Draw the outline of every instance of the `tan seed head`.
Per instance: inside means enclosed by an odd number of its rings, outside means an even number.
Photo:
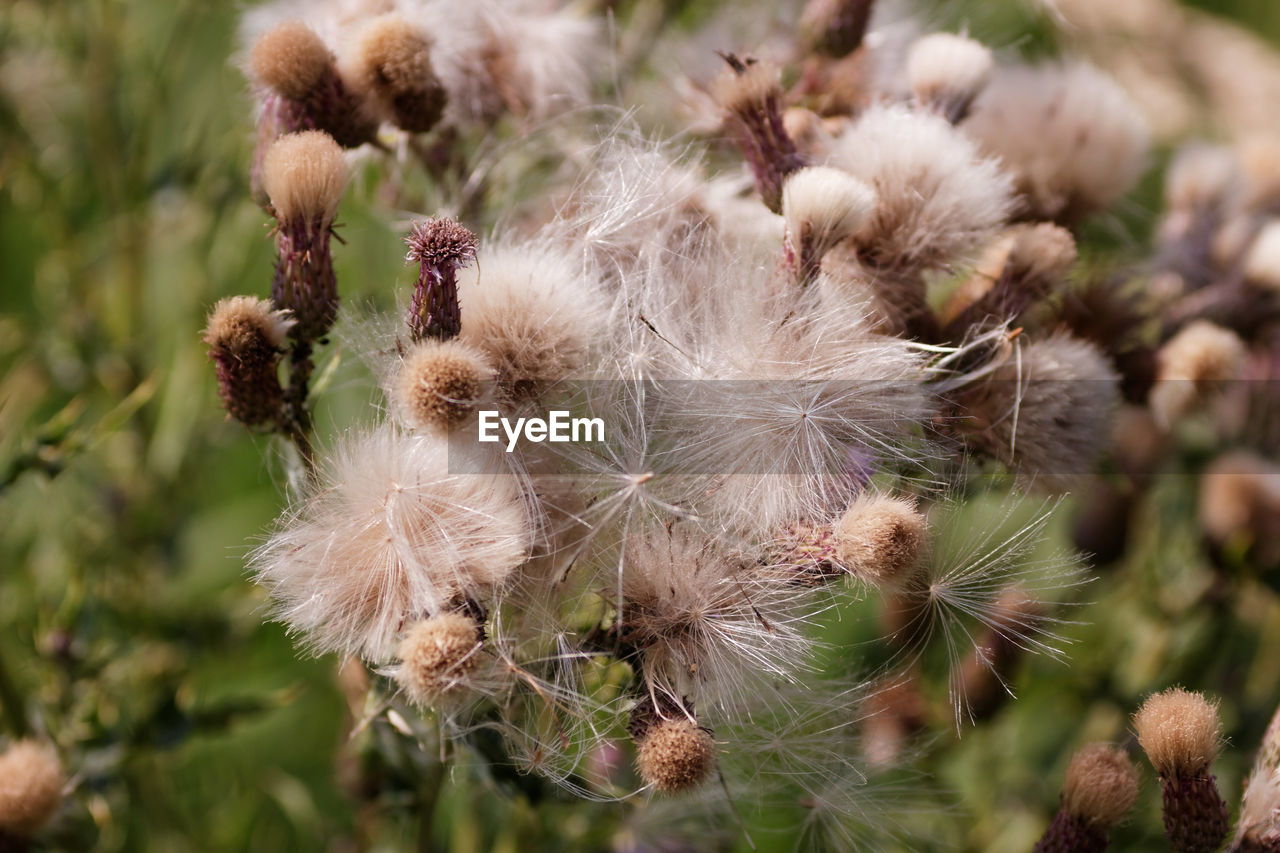
[[[1216,755],[1219,746],[1221,727],[1216,707],[1201,694],[1187,691],[1181,688],[1173,688],[1149,697],[1133,718],[1139,742],[1154,767],[1161,776],[1197,776],[1206,772]]]
[[[11,744],[0,756],[0,830],[22,836],[34,833],[51,819],[61,804],[66,781],[56,754],[51,747],[27,739]]]
[[[1062,797],[1063,808],[1071,815],[1106,828],[1116,825],[1132,807],[1138,795],[1138,774],[1127,754],[1121,750],[1102,743],[1086,745],[1074,754],[1067,768]]]
[[[250,55],[250,68],[255,78],[284,97],[298,101],[304,100],[332,70],[334,56],[312,29],[299,20],[289,20],[281,23],[261,36],[252,48]]]
[[[637,747],[637,764],[642,779],[660,793],[671,794],[684,792],[699,786],[709,777],[715,766],[714,742],[708,732],[686,717],[676,717],[671,719],[660,719],[648,728]]]
[[[400,644],[397,654],[401,662],[395,673],[395,679],[410,699],[420,705],[429,704],[458,686],[461,680],[475,671],[480,662],[479,650],[482,639],[480,625],[471,617],[457,613],[447,612],[417,623],[411,627]]]

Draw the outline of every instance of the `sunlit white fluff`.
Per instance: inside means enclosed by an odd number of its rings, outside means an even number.
[[[266,543],[252,555],[251,568],[273,598],[276,615],[316,653],[339,651],[379,662],[393,655],[397,636],[404,624],[439,612],[461,598],[486,599],[505,585],[530,548],[531,522],[514,475],[482,472],[483,461],[460,458],[442,437],[406,435],[384,426],[372,432],[348,436],[336,450],[313,492],[282,518]]]
[[[750,557],[732,550],[689,523],[653,527],[643,534],[631,536],[625,544],[620,604],[614,631],[622,642],[637,649],[645,689],[681,704],[685,697],[721,702],[727,696],[739,697],[771,679],[793,680],[805,669],[810,643],[801,629],[809,615],[801,605],[809,593],[757,569]]]
[[[529,0],[510,2],[483,0],[461,4],[439,0],[395,0],[396,12],[426,28],[435,37],[432,60],[449,94],[445,121],[459,122],[488,121],[506,111],[540,117],[587,102],[593,77],[602,57],[599,21],[559,4],[536,3]]]
[[[1079,63],[1064,65],[1021,66],[999,68],[975,103],[964,128],[992,155],[997,155],[1016,177],[1024,214],[1031,218],[1073,221],[1109,206],[1131,189],[1145,169],[1149,140],[1147,128],[1139,110],[1117,84],[1090,65]]]
[[[993,65],[993,59],[990,50],[980,43],[966,37],[947,33],[934,33],[919,40],[912,45],[908,59],[908,74],[912,88],[920,102],[930,109],[942,115],[954,124],[965,118],[974,99],[989,80]]]
[[[1002,639],[1026,651],[1060,658],[1065,640],[1054,631],[1067,620],[1027,608],[1025,613],[1013,613],[999,606],[1001,596],[1015,583],[1024,593],[1027,601],[1063,605],[1070,590],[1089,582],[1076,555],[1046,549],[1047,530],[1056,513],[1057,503],[1025,504],[1007,496],[1002,502],[974,497],[962,504],[944,501],[930,515],[933,548],[923,573],[903,600],[901,624],[894,633],[910,662],[921,658],[929,648],[943,651],[950,672],[957,671],[960,661],[973,650],[975,638],[985,630],[996,632]],[[967,703],[960,684],[952,679],[950,696],[954,718],[959,721],[967,717]]]
[[[507,392],[516,396],[535,394],[543,387],[582,372],[604,329],[607,313],[598,282],[580,255],[576,257],[548,240],[536,240],[523,245],[483,246],[476,265],[459,272],[459,298],[462,316],[460,340],[487,355],[499,382]]]
[[[939,116],[915,112],[901,105],[872,106],[836,141],[830,164],[853,174],[875,190],[878,200],[875,210],[853,238],[861,260],[873,268],[887,272],[931,268],[954,263],[992,235],[1011,212],[1012,182],[995,160],[984,157],[970,139]]]

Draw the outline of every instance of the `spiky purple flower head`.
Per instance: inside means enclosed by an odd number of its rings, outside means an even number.
[[[418,263],[420,271],[411,304],[408,323],[412,340],[418,342],[428,337],[448,340],[458,335],[462,326],[456,276],[457,270],[467,265],[476,258],[477,239],[475,234],[457,222],[441,217],[434,217],[414,224],[405,241],[409,248],[405,263]]]

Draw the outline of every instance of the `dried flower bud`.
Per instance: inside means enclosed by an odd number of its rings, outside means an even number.
[[[462,424],[483,398],[486,383],[493,378],[494,372],[482,353],[456,340],[440,342],[429,340],[415,345],[406,356],[397,373],[392,395],[396,409],[403,421],[415,427],[447,431]]]
[[[1204,774],[1216,756],[1220,741],[1220,724],[1216,707],[1201,694],[1187,691],[1181,688],[1171,688],[1149,697],[1134,717],[1134,724],[1140,744],[1155,768],[1163,777]]]
[[[1037,853],[1099,853],[1107,848],[1109,832],[1133,806],[1138,793],[1138,777],[1136,769],[1124,751],[1099,743],[1086,746],[1074,754],[1066,770],[1061,807],[1047,831],[1034,848]]]
[[[263,119],[275,133],[265,133],[268,141],[277,134],[317,128],[328,133],[343,147],[352,148],[372,140],[377,128],[361,100],[348,91],[337,70],[334,56],[320,38],[303,21],[291,20],[281,23],[261,36],[252,48],[249,61],[252,75],[274,95],[264,105]]]
[[[0,756],[0,841],[4,833],[12,833],[21,837],[33,834],[50,821],[61,804],[66,781],[56,754],[51,747],[27,739],[11,744]]]
[[[263,185],[271,201],[277,220],[283,225],[296,222],[327,224],[331,222],[348,180],[348,170],[341,149],[328,134],[320,131],[305,131],[282,136],[271,145],[264,158]]]
[[[300,20],[289,20],[281,23],[261,36],[252,48],[249,59],[252,72],[259,82],[286,98],[296,101],[303,101],[320,86],[326,76],[333,73],[333,54],[314,31]]]
[[[801,41],[808,49],[833,57],[843,57],[858,49],[864,37],[874,5],[874,0],[809,0],[801,15],[799,26]]]
[[[1206,538],[1215,546],[1246,549],[1252,562],[1266,569],[1280,563],[1280,465],[1247,451],[1236,451],[1223,454],[1211,463],[1200,480],[1199,519]]]
[[[1216,706],[1200,695],[1175,687],[1148,698],[1134,717],[1134,725],[1140,744],[1160,776],[1163,792],[1163,812],[1166,834],[1175,850],[1181,853],[1207,853],[1218,849],[1228,832],[1227,808],[1209,771],[1220,745],[1221,727]]]
[[[435,73],[430,58],[430,41],[424,33],[397,15],[385,15],[375,19],[365,30],[359,43],[355,74],[361,85],[369,92],[398,127],[413,133],[426,132],[438,123],[443,114],[447,98],[446,90]]]
[[[633,738],[637,747],[637,766],[642,779],[657,792],[664,794],[682,793],[698,787],[710,777],[715,768],[715,747],[710,731],[680,713],[669,718],[657,717],[641,726],[632,725]]]
[[[810,282],[816,277],[823,255],[831,248],[855,232],[875,208],[875,193],[866,184],[843,171],[826,167],[807,167],[791,174],[784,184],[782,205],[790,247],[795,252],[799,280],[802,285]]]
[[[415,223],[405,241],[409,248],[405,263],[417,263],[420,268],[419,278],[413,294],[408,322],[411,339],[421,341],[429,337],[446,340],[456,337],[462,329],[456,272],[476,258],[476,236],[458,222],[437,217]]]
[[[1280,293],[1280,219],[1271,219],[1260,230],[1247,251],[1244,262],[1244,274],[1247,281],[1259,288]]]
[[[948,305],[944,337],[958,341],[983,321],[1003,322],[1017,317],[1058,288],[1075,262],[1077,255],[1075,240],[1067,230],[1049,223],[1019,225],[1009,229],[1004,238],[991,247],[975,275],[959,288]]]
[[[275,422],[280,415],[284,396],[277,370],[284,341],[292,322],[283,311],[273,310],[270,302],[249,296],[238,296],[222,299],[211,313],[202,336],[216,365],[220,395],[229,414],[246,425],[256,425]]]
[[[783,185],[788,175],[802,168],[805,164],[783,123],[783,94],[777,68],[772,64],[751,59],[741,59],[730,54],[724,56],[729,67],[716,82],[716,95],[728,115],[729,128],[742,150],[755,178],[756,185],[766,206],[775,213],[781,213]]]
[[[1159,422],[1168,428],[1205,397],[1214,385],[1235,377],[1242,366],[1246,353],[1244,344],[1234,332],[1206,321],[1194,321],[1164,344],[1157,355],[1158,363],[1156,382],[1149,395],[1149,405]]]
[[[414,624],[399,645],[397,655],[400,661],[394,672],[396,682],[410,699],[418,705],[428,705],[459,686],[462,681],[476,670],[481,660],[479,653],[484,637],[482,626],[469,616],[454,612],[446,612]]]
[[[908,73],[912,89],[920,103],[947,119],[951,124],[957,124],[966,118],[973,102],[990,78],[993,65],[991,51],[978,42],[965,37],[946,33],[936,33],[920,39],[912,45],[908,58]]]
[[[834,526],[835,555],[840,564],[856,577],[877,587],[888,589],[901,589],[913,578],[926,543],[927,521],[909,499],[870,494],[859,497]]]
[[[340,147],[328,136],[318,130],[285,135],[274,142],[264,158],[263,185],[270,198],[279,226],[276,231],[277,259],[272,284],[272,300],[278,307],[290,310],[296,322],[290,334],[299,341],[308,342],[324,337],[336,319],[339,301],[330,245],[332,219],[347,179],[347,169]]]

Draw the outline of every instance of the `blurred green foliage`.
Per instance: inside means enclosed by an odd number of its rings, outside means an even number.
[[[77,775],[77,789],[47,843],[61,849],[200,851],[354,849],[358,837],[377,849],[411,848],[419,832],[411,810],[430,773],[420,767],[383,768],[385,797],[363,806],[339,785],[342,744],[351,721],[333,661],[302,658],[279,626],[265,622],[264,596],[244,575],[244,555],[284,501],[278,446],[223,420],[199,334],[208,307],[224,294],[267,292],[272,256],[265,219],[249,198],[246,175],[252,144],[250,101],[234,56],[236,5],[172,0],[9,0],[0,6],[0,554],[0,689],[4,734],[48,733]],[[1128,740],[1128,717],[1146,693],[1176,683],[1221,695],[1229,745],[1216,769],[1231,802],[1280,691],[1280,659],[1264,653],[1280,641],[1275,595],[1246,575],[1217,590],[1187,519],[1194,515],[1194,478],[1173,473],[1162,479],[1124,566],[1104,567],[1070,614],[1068,662],[1035,658],[1012,685],[1020,698],[958,740],[944,719],[921,767],[952,808],[923,815],[942,849],[1027,850],[1056,809],[1060,779],[1071,750],[1090,739]],[[452,850],[600,849],[630,807],[539,800],[513,782],[462,769],[445,779],[432,837]],[[371,168],[344,202],[336,271],[349,308],[391,307],[411,278],[402,268],[398,230]],[[939,3],[928,12],[941,25],[966,25],[978,38],[1033,54],[1053,49],[1046,17],[1025,3]],[[337,345],[341,366],[316,420],[322,437],[365,417],[376,395],[357,358]],[[1112,227],[1113,248],[1142,244],[1158,204],[1159,181],[1153,177]],[[1144,849],[1160,836],[1157,787],[1148,768],[1139,808],[1118,839],[1117,849]],[[1235,16],[1280,42],[1280,7],[1239,0],[1196,4]],[[760,850],[790,849],[795,815],[746,815]],[[833,643],[854,639],[869,602],[829,629]],[[372,733],[390,753],[407,749],[402,735],[381,724]],[[438,199],[424,186],[419,198],[398,205],[429,210]],[[698,22],[704,4],[690,3],[679,20]],[[520,198],[499,196],[492,209],[514,210]],[[747,849],[731,821],[726,844]],[[511,175],[495,184],[528,189]]]

